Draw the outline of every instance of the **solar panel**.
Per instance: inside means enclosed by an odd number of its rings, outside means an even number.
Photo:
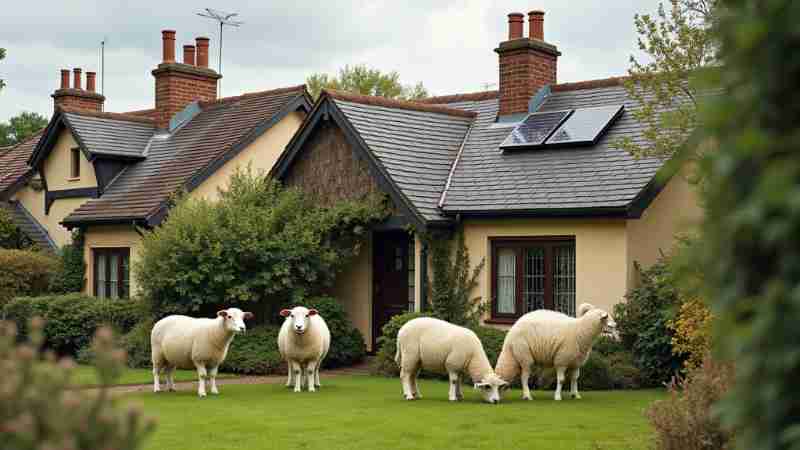
[[[546,145],[579,145],[594,144],[608,128],[621,114],[624,108],[623,105],[614,105],[599,107],[577,109],[570,115],[569,119],[562,124],[545,142]]]
[[[563,119],[569,115],[571,111],[561,111],[538,113],[532,113],[528,117],[515,127],[511,133],[503,142],[500,147],[504,149],[519,147],[537,146],[542,145],[551,133],[562,123]]]

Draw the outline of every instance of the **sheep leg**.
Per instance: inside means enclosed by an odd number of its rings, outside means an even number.
[[[207,396],[206,391],[205,381],[208,375],[205,365],[199,363],[195,363],[198,374],[198,396],[203,397]]]
[[[410,371],[404,367],[401,370],[400,379],[401,377],[401,384],[404,397],[407,400],[414,400],[414,396],[412,386],[412,375]]]
[[[459,381],[459,377],[458,373],[454,372],[449,372],[449,381],[450,385],[449,394],[449,401],[458,401],[457,392],[457,386]]]
[[[154,361],[152,371],[154,383],[153,388],[153,392],[157,393],[161,391],[160,386],[160,376],[161,368],[158,363]]]
[[[565,375],[566,367],[556,367],[557,381],[557,387],[555,393],[554,400],[558,401],[562,400],[561,392],[563,383],[565,379]]]
[[[312,361],[307,364],[306,371],[307,376],[308,380],[308,392],[315,392],[316,390],[315,386],[316,380],[316,361]]]
[[[174,392],[175,390],[174,378],[175,368],[174,366],[170,366],[166,368],[166,374],[168,389],[170,392]]]
[[[216,383],[216,378],[218,370],[218,366],[214,366],[216,367],[212,367],[209,371],[209,375],[211,386],[211,394],[219,394],[219,392]]]
[[[292,369],[294,372],[294,382],[295,380],[294,392],[301,392],[302,388],[302,372],[301,365],[297,362],[292,362]]]
[[[529,384],[529,380],[531,373],[530,366],[526,365],[522,365],[521,369],[520,378],[523,394],[522,398],[525,400],[532,400],[532,397]]]
[[[411,386],[413,394],[415,399],[421,399],[422,397],[418,385],[418,380],[421,369],[417,369],[412,373],[411,378]]]
[[[287,378],[286,387],[292,387],[293,377],[293,365],[291,361],[287,361]]]
[[[320,378],[320,367],[322,362],[322,358],[317,362],[316,367],[314,372],[315,376],[315,380],[314,385],[317,387],[321,387]]]
[[[576,399],[582,399],[578,391],[578,380],[580,373],[580,368],[574,368],[571,373],[571,396]]]
[[[456,396],[458,400],[463,400],[462,383],[461,375],[459,373],[456,385]]]

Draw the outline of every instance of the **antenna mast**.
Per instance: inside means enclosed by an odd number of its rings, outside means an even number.
[[[233,20],[234,17],[238,16],[238,13],[228,13],[206,7],[204,12],[197,13],[197,15],[206,18],[217,21],[219,24],[219,41],[218,64],[218,73],[222,75],[222,52],[223,26],[240,27],[244,22]],[[218,82],[218,97],[221,97],[221,78]]]

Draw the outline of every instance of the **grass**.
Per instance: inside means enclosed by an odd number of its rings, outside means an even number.
[[[399,380],[364,376],[342,376],[323,380],[322,390],[316,393],[295,393],[280,384],[245,385],[222,385],[221,395],[198,399],[193,389],[173,393],[129,395],[125,398],[142,404],[146,413],[157,419],[158,428],[146,443],[145,449],[183,448],[224,450],[231,449],[437,449],[641,449],[648,448],[651,431],[643,415],[644,408],[653,401],[665,397],[664,391],[586,391],[582,400],[552,401],[552,392],[535,392],[533,402],[522,401],[519,389],[507,392],[505,402],[499,405],[480,404],[478,394],[470,388],[465,390],[465,400],[455,405],[447,401],[447,383],[421,379],[420,388],[425,398],[410,403],[401,399]]]
[[[151,369],[140,369],[126,368],[123,372],[120,378],[115,384],[145,384],[154,382]],[[72,384],[76,386],[84,386],[95,385],[99,383],[94,367],[89,365],[80,365],[74,369],[72,376]],[[198,378],[195,370],[176,370],[175,377],[175,382],[184,381],[194,381]],[[231,374],[218,374],[218,379],[225,378],[234,377],[237,375]],[[165,384],[165,375],[162,373],[161,381]]]

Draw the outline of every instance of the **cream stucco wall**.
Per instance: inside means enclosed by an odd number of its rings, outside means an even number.
[[[485,268],[479,278],[479,284],[474,295],[479,296],[486,302],[491,298],[491,271],[490,238],[565,236],[574,236],[576,248],[576,303],[590,302],[599,307],[610,309],[624,297],[627,286],[627,252],[626,225],[624,220],[592,219],[530,219],[476,220],[470,219],[463,222],[465,242],[470,254],[471,263],[474,268],[484,257],[486,262]]]
[[[88,227],[85,234],[84,253],[84,258],[87,269],[86,274],[86,283],[84,292],[90,295],[94,295],[93,288],[94,281],[93,258],[93,254],[92,250],[95,248],[130,248],[130,260],[131,272],[129,276],[131,296],[135,296],[137,292],[137,287],[135,274],[133,271],[133,266],[138,257],[138,248],[141,241],[141,237],[133,226],[115,225],[108,225],[106,226],[94,226]]]
[[[47,228],[47,218],[44,213],[45,199],[45,193],[44,189],[38,190],[34,190],[29,183],[19,190],[12,196],[12,200],[19,201],[38,222]]]
[[[13,199],[19,201],[31,214],[48,232],[51,238],[59,247],[71,243],[71,232],[60,224],[65,217],[89,199],[89,197],[59,199],[53,202],[48,213],[44,213],[45,195],[44,190],[36,191],[28,185],[23,188],[14,194]]]
[[[695,188],[689,181],[691,174],[691,168],[686,168],[673,177],[656,197],[640,218],[627,221],[627,233],[629,256],[627,267],[630,287],[634,287],[638,281],[638,274],[635,269],[634,262],[638,262],[644,269],[658,261],[662,252],[666,254],[673,248],[676,235],[689,232],[696,228],[702,218],[703,211],[699,204],[698,198]]]
[[[44,162],[43,168],[44,174],[47,184],[48,190],[52,191],[81,188],[88,188],[97,187],[97,181],[95,175],[94,168],[81,151],[80,154],[80,178],[71,178],[71,149],[79,146],[68,130],[63,130],[57,140],[53,149]]]
[[[215,201],[218,197],[218,188],[227,188],[231,175],[239,168],[245,169],[250,165],[256,174],[260,171],[269,172],[291,138],[302,123],[306,113],[294,112],[289,114],[258,138],[245,149],[225,164],[199,186],[189,194],[194,198],[204,198]]]
[[[373,303],[372,296],[373,277],[372,264],[372,236],[362,246],[359,253],[338,276],[331,292],[333,296],[342,302],[347,313],[354,326],[361,332],[366,342],[368,351],[372,351],[372,307]]]

